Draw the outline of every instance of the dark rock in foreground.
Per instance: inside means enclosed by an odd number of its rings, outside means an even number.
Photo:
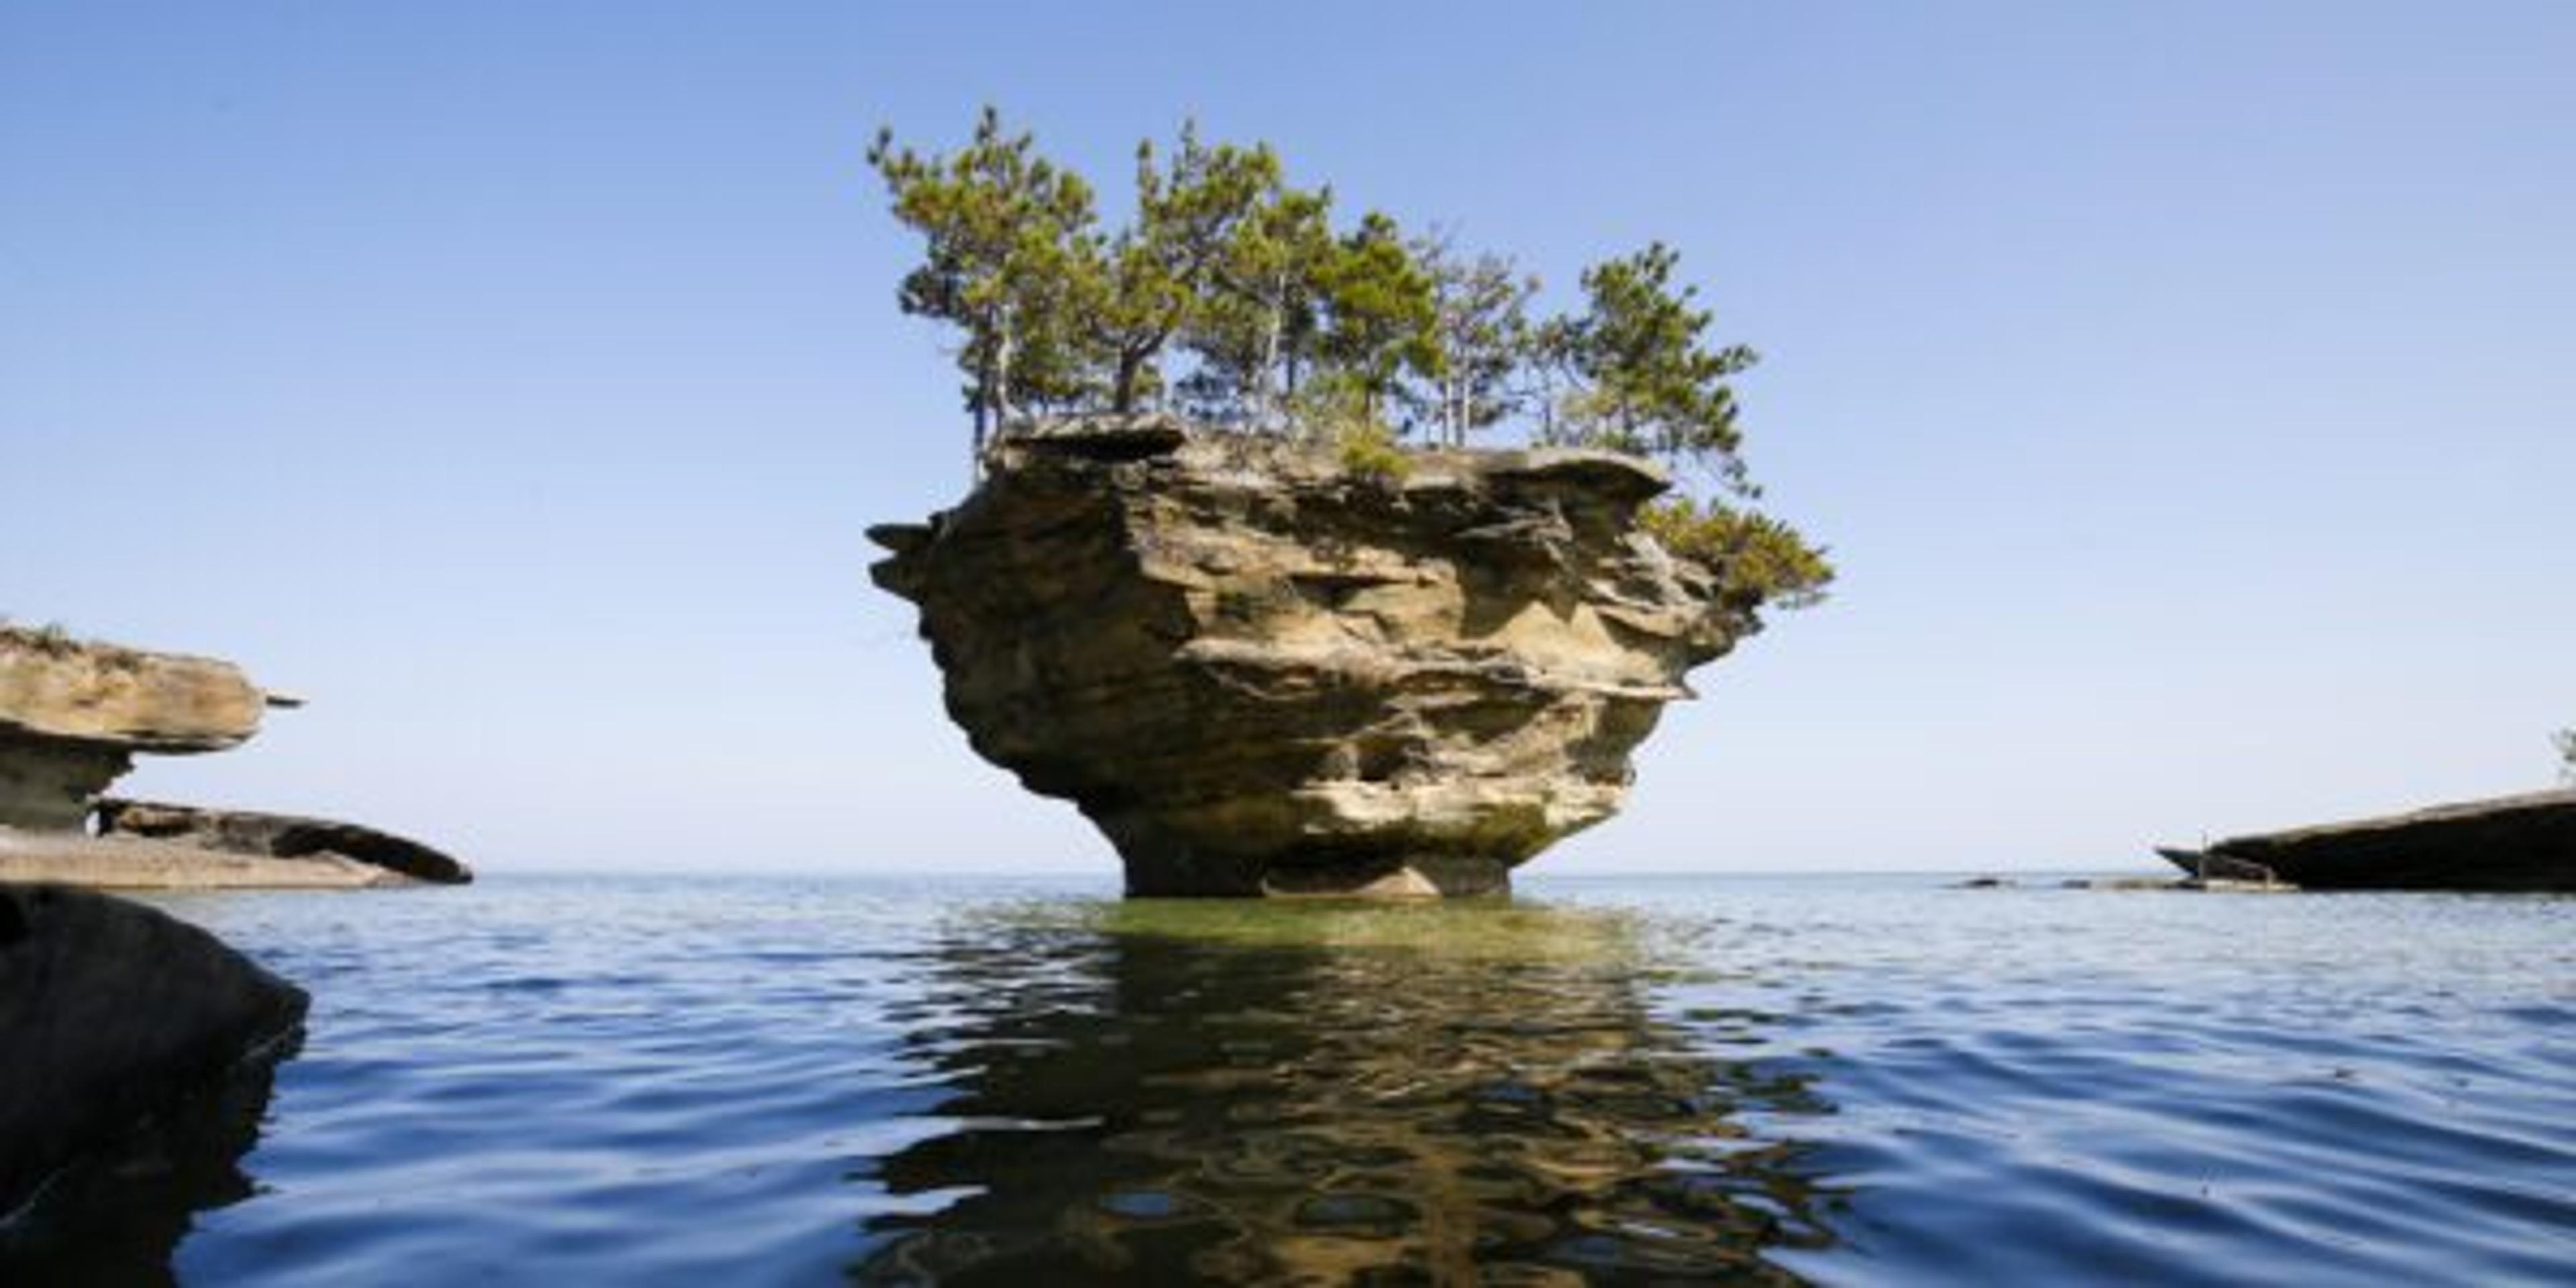
[[[18,1210],[52,1175],[84,1156],[110,1147],[145,1122],[217,1087],[246,1059],[261,1059],[298,1031],[307,1001],[304,993],[236,954],[210,935],[147,907],[107,896],[57,886],[0,886],[0,1216]]]
[[[2576,892],[2576,790],[2564,790],[2440,806],[2413,813],[2226,839],[2208,847],[2205,855],[2183,849],[2158,851],[2189,872],[2204,863],[2210,875],[2250,877],[2263,872],[2303,888],[2515,892]]]
[[[284,859],[345,858],[417,881],[444,884],[468,884],[474,875],[464,863],[421,843],[358,825],[330,820],[246,811],[212,809],[165,803],[112,798],[99,800],[96,815],[100,837],[135,837],[187,845],[201,850]]]
[[[1639,507],[1668,487],[1659,471],[1629,456],[1577,449],[1413,454],[1401,479],[1352,471],[1332,452],[1262,438],[1195,432],[1154,419],[1051,427],[1004,437],[973,494],[923,525],[882,525],[869,535],[893,554],[871,568],[877,584],[917,604],[950,709],[977,751],[1041,794],[1071,799],[1118,847],[1132,895],[1469,894],[1507,889],[1509,869],[1619,808],[1631,780],[1629,757],[1668,702],[1689,696],[1682,677],[1754,629],[1751,605],[1726,602],[1710,569],[1672,556],[1638,527]]]

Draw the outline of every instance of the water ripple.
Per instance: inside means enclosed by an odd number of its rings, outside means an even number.
[[[670,1283],[1494,1282],[2559,1284],[2576,1275],[2576,900],[2422,896],[2228,899],[2042,891],[1955,892],[1918,879],[1554,882],[1517,905],[1402,909],[1119,904],[1082,883],[499,878],[465,891],[167,899],[315,993],[305,1048],[210,1125],[95,1183],[117,1219],[0,1251],[0,1280],[27,1281]]]

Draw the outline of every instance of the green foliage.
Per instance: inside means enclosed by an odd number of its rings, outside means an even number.
[[[1717,574],[1724,598],[1747,607],[1805,608],[1821,602],[1835,574],[1824,549],[1810,546],[1794,528],[1757,512],[1733,508],[1716,501],[1697,503],[1684,496],[1649,504],[1640,516],[1646,529],[1672,553],[1705,565]]]
[[[1575,387],[1559,404],[1555,433],[1568,441],[1715,465],[1733,491],[1753,492],[1740,459],[1736,401],[1727,379],[1753,366],[1758,356],[1742,344],[1711,348],[1702,341],[1712,314],[1694,307],[1697,286],[1672,287],[1678,254],[1658,241],[1639,253],[1591,266],[1580,276],[1588,306],[1582,314],[1550,324],[1540,340],[1546,357],[1570,377]]]
[[[1158,168],[1150,141],[1137,149],[1137,220],[1102,246],[1089,248],[1083,259],[1083,321],[1109,363],[1109,409],[1122,415],[1137,410],[1145,394],[1160,391],[1161,380],[1152,365],[1165,346],[1213,305],[1212,279],[1239,238],[1238,229],[1255,215],[1281,186],[1280,164],[1268,146],[1204,145],[1192,125],[1185,124],[1168,172]]]
[[[1320,281],[1327,318],[1318,348],[1322,358],[1354,382],[1363,395],[1370,419],[1376,419],[1404,376],[1436,377],[1440,372],[1440,353],[1432,337],[1436,315],[1431,276],[1416,262],[1393,219],[1372,210],[1324,263]]]
[[[2563,781],[2576,783],[2576,727],[2571,727],[2554,733],[2552,740],[2562,761],[2560,772]]]
[[[1366,480],[1384,483],[1400,482],[1411,475],[1414,461],[1398,432],[1371,408],[1367,391],[1351,372],[1333,371],[1307,382],[1283,403],[1283,409],[1303,441],[1332,448],[1343,469]]]
[[[1345,471],[1367,480],[1383,484],[1399,484],[1412,473],[1413,459],[1400,443],[1392,430],[1382,424],[1366,421],[1345,424],[1336,434],[1336,448],[1340,462]]]
[[[1080,397],[1083,373],[1073,354],[1072,321],[1084,275],[1082,262],[1094,214],[1092,189],[1080,177],[1035,154],[1033,135],[1006,133],[997,110],[986,107],[967,147],[944,157],[895,148],[889,131],[880,131],[867,157],[887,186],[896,216],[925,235],[926,260],[906,275],[898,291],[903,311],[955,323],[968,334],[959,354],[978,452],[988,426],[1008,418],[1019,401],[1064,405]]]
[[[1429,382],[1424,400],[1432,429],[1451,445],[1464,447],[1470,433],[1487,429],[1507,418],[1525,399],[1517,381],[1532,352],[1534,334],[1527,307],[1540,286],[1536,277],[1520,274],[1508,258],[1490,253],[1468,258],[1456,252],[1445,237],[1419,239],[1414,256],[1430,278],[1434,302],[1430,340],[1438,352],[1437,377]]]
[[[1324,310],[1322,276],[1337,247],[1330,228],[1331,191],[1303,191],[1279,181],[1271,186],[1235,228],[1213,270],[1214,288],[1183,340],[1198,364],[1183,392],[1202,419],[1266,430],[1279,429],[1285,400],[1296,395],[1300,373],[1311,366]]]
[[[1099,227],[1089,184],[1043,157],[987,107],[967,145],[951,154],[916,154],[880,132],[867,158],[886,183],[896,217],[923,234],[926,254],[898,289],[904,311],[957,325],[978,460],[988,429],[1026,411],[1132,413],[1177,399],[1199,420],[1259,433],[1296,433],[1335,450],[1355,475],[1399,481],[1411,468],[1395,422],[1452,446],[1533,412],[1532,439],[1648,454],[1696,472],[1739,501],[1759,497],[1744,464],[1733,379],[1758,361],[1751,348],[1708,340],[1712,316],[1678,274],[1679,254],[1661,242],[1583,270],[1579,311],[1540,321],[1530,313],[1541,284],[1502,256],[1458,252],[1445,237],[1411,237],[1379,211],[1337,232],[1330,188],[1296,188],[1268,144],[1207,143],[1186,123],[1167,157],[1148,141],[1136,150],[1134,217],[1114,230]],[[1648,508],[1643,520],[1672,552],[1711,567],[1729,601],[1746,610],[1815,604],[1834,576],[1828,560],[1793,528],[1753,510],[1681,498]],[[2559,739],[2576,775],[2576,730]]]

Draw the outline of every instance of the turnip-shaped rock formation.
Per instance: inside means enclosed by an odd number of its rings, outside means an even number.
[[[1134,895],[1469,894],[1506,890],[1510,868],[1618,809],[1632,779],[1629,757],[1669,701],[1689,696],[1682,678],[1755,628],[1751,603],[1722,594],[1713,570],[1669,554],[1638,526],[1639,507],[1669,486],[1655,467],[1619,453],[1554,449],[1407,454],[1400,475],[1346,465],[1337,451],[1147,419],[1045,425],[1004,436],[987,456],[987,477],[961,504],[920,525],[881,525],[869,535],[893,554],[871,569],[878,585],[916,604],[955,718],[978,752],[1041,794],[1071,799],[1117,846]]]

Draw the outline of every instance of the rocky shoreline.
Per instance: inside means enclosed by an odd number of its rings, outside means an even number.
[[[2228,838],[2201,849],[2160,848],[2158,853],[2194,876],[2239,881],[2278,881],[2313,890],[2435,890],[2481,892],[2576,892],[2576,790],[2560,790],[2449,804],[2400,814]]]

